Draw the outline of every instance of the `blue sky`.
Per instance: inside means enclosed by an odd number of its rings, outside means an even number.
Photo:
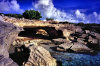
[[[72,22],[70,21],[74,22],[74,21],[78,22],[87,21],[87,23],[100,23],[100,0],[0,0],[0,12],[7,13],[22,13],[26,10],[32,9],[37,10],[43,14],[41,15],[45,17],[42,18],[50,17],[48,18],[55,18],[56,20],[60,20],[58,19],[63,20],[69,21]],[[49,1],[49,4],[46,5],[46,3],[48,3]],[[54,12],[53,13],[53,14],[50,13]],[[65,14],[67,15],[64,15]],[[62,16],[63,15],[65,16]],[[56,17],[57,16],[59,17]]]
[[[61,8],[67,11],[68,10],[74,10],[79,9],[86,10],[86,12],[94,12],[92,11],[100,12],[100,6],[99,8],[100,4],[100,0],[54,0],[55,7]]]
[[[53,0],[54,5],[56,8],[69,12],[67,11],[77,10],[75,9],[80,9],[84,12],[88,13],[95,12],[93,11],[100,13],[100,0]],[[26,10],[27,9],[33,8],[32,3],[33,2],[37,1],[35,0],[17,0],[17,1],[22,9]]]

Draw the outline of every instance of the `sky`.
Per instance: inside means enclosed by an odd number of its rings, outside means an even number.
[[[43,20],[48,17],[49,18],[54,18],[55,20],[62,21],[67,21],[77,23],[81,22],[88,23],[100,23],[100,0],[0,0],[0,12],[3,13],[14,13],[21,14],[26,10],[36,10],[40,12],[43,17],[42,20]]]

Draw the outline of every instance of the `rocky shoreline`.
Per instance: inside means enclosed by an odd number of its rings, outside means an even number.
[[[99,53],[100,49],[100,34],[92,31],[90,30],[84,29],[80,27],[82,26],[77,26],[73,24],[61,24],[58,22],[47,22],[30,20],[22,19],[11,18],[7,17],[3,17],[3,21],[0,21],[0,41],[0,49],[3,49],[1,50],[0,51],[0,66],[8,66],[10,65],[15,66],[19,65],[20,66],[33,66],[31,65],[40,66],[62,66],[60,65],[66,66],[69,62],[76,63],[71,60],[76,60],[74,59],[72,58],[79,57],[79,58],[76,58],[77,62],[81,61],[80,62],[81,65],[82,61],[78,59],[83,56],[84,56],[84,60],[91,56],[92,55],[96,56],[97,54],[96,60],[98,56],[99,57],[100,57]],[[11,60],[12,62],[12,63],[7,61]],[[4,58],[5,60],[1,60]],[[100,59],[98,60],[99,62],[100,60]],[[94,65],[97,63],[93,62],[95,63]],[[8,33],[10,32],[11,34]],[[88,56],[86,55],[89,54]],[[13,29],[13,33],[12,31]],[[5,54],[4,52],[5,50]],[[6,38],[8,39],[5,39]],[[6,56],[6,59],[5,58]],[[6,62],[8,63],[5,63]]]

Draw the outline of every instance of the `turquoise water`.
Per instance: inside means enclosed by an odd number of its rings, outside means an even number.
[[[62,61],[62,66],[100,66],[100,53],[99,53],[96,55],[92,55],[82,54],[68,53],[61,53],[61,55],[55,56],[56,59],[60,61]]]

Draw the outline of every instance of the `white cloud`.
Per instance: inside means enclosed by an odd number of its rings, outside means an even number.
[[[13,12],[22,13],[23,11],[20,7],[20,6],[17,2],[16,0],[12,0],[10,3],[8,0],[4,1],[1,1],[0,4],[0,12],[11,12],[9,13]]]
[[[86,23],[100,23],[100,14],[96,13],[98,12],[93,12],[93,13],[86,15],[88,14],[83,13],[82,14],[80,10],[76,10],[75,13],[76,16],[75,16],[78,21],[81,22],[79,21]]]
[[[77,18],[83,18],[81,19],[85,20],[85,14],[80,12],[81,11],[77,10],[75,12]]]
[[[55,8],[53,3],[52,0],[38,0],[37,4],[36,2],[35,4],[36,5],[34,5],[36,9],[40,11],[44,18],[48,18],[46,17],[51,18],[55,18],[53,19],[63,21],[66,20],[71,20],[72,16],[71,18],[71,15],[68,14],[63,11],[59,10],[60,9]]]
[[[93,14],[96,18],[98,16],[97,12],[93,12]]]
[[[54,18],[55,20],[66,21],[77,23],[79,22],[90,23],[100,23],[99,20],[100,22],[100,14],[96,13],[98,12],[94,12],[92,13],[87,15],[87,14],[84,13],[88,10],[84,9],[86,10],[82,9],[78,9],[76,10],[72,13],[67,13],[54,7],[54,5],[52,1],[53,0],[39,0],[35,3],[33,3],[33,8],[35,5],[35,9],[36,9],[41,12],[41,13],[43,17],[44,18],[48,18],[46,17],[50,18]]]

